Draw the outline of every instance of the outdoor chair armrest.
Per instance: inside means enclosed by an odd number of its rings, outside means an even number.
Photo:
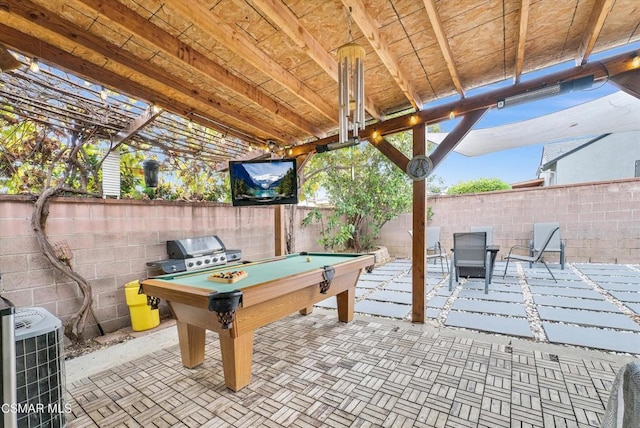
[[[531,248],[524,245],[516,245],[512,247],[511,248],[507,256],[507,257],[511,256],[512,253],[514,249],[518,249],[529,250],[530,252]]]

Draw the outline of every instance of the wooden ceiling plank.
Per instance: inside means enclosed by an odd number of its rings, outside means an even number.
[[[519,20],[519,28],[516,51],[516,61],[514,71],[513,82],[518,83],[522,75],[525,51],[525,46],[527,38],[527,29],[529,18],[530,0],[522,0],[521,2]]]
[[[465,97],[464,89],[463,89],[453,53],[447,39],[439,14],[435,5],[435,0],[423,0],[427,13],[429,19],[436,37],[439,46],[450,74],[454,86],[461,97]]]
[[[351,16],[369,42],[376,53],[391,75],[394,80],[414,109],[418,110],[422,109],[423,101],[411,84],[409,79],[394,55],[389,48],[383,36],[378,30],[379,26],[370,16],[361,0],[342,0],[343,5],[351,12]]]
[[[580,46],[576,55],[575,61],[576,65],[581,65],[586,63],[593,49],[607,17],[610,12],[615,0],[596,0],[594,5]]]
[[[55,15],[44,12],[40,7],[27,0],[8,0],[4,3],[8,6],[9,13],[19,16],[76,43],[100,54],[110,61],[120,64],[130,69],[132,73],[140,73],[166,86],[200,102],[224,114],[238,119],[263,133],[292,145],[295,141],[267,123],[261,122],[240,112],[226,103],[211,96],[195,91],[193,87],[185,86],[182,81],[173,78],[146,61],[141,61],[132,54],[93,35],[84,31],[74,24]],[[121,81],[110,85],[120,90],[129,80],[130,76],[122,76]],[[154,101],[156,91],[149,89],[142,99],[150,101]],[[170,102],[162,107],[180,114],[179,110],[173,109]],[[23,48],[19,43],[13,46],[19,51]],[[63,66],[55,61],[50,62]],[[190,110],[195,110],[194,106]]]
[[[79,0],[85,5],[91,8],[110,21],[113,25],[117,25],[157,48],[170,57],[176,59],[208,80],[211,80],[222,85],[252,102],[309,134],[320,138],[327,136],[325,132],[275,100],[259,89],[230,73],[222,66],[152,23],[117,1],[113,0]]]
[[[301,49],[327,73],[334,81],[338,81],[338,63],[304,27],[290,9],[279,0],[253,0],[253,4],[258,8],[286,34]],[[379,120],[382,115],[369,96],[365,98],[365,108],[372,117]]]
[[[248,63],[280,84],[301,100],[332,121],[332,123],[337,124],[338,116],[337,105],[330,105],[325,98],[316,93],[256,46],[253,41],[249,39],[209,10],[206,5],[196,2],[186,2],[182,0],[165,0],[165,6],[190,20],[198,28],[215,39]]]
[[[100,66],[92,63],[8,26],[0,24],[0,36],[5,43],[17,51],[33,55],[36,51],[40,59],[55,65],[60,68],[71,72],[90,81],[96,81],[117,89],[123,93],[136,98],[150,102],[154,102],[166,110],[172,111],[179,115],[186,116],[193,111],[194,106],[185,104],[168,95],[171,91],[180,89],[178,82],[166,81],[161,83],[166,86],[164,91],[150,88]],[[258,131],[271,135],[271,132],[265,131],[263,123],[256,122],[255,126]],[[248,142],[252,141],[247,135],[233,132],[234,136]],[[242,121],[243,115],[236,111],[229,111],[229,115]],[[209,101],[206,107],[213,107],[222,112],[220,104],[215,106]],[[204,126],[212,128],[210,121],[197,121]],[[246,116],[247,124],[253,127],[253,120]],[[219,118],[215,118],[219,122],[225,122]],[[227,125],[230,130],[235,127]],[[260,142],[254,136],[255,142]]]

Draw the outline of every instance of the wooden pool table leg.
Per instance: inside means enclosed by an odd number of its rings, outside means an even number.
[[[183,365],[188,368],[193,368],[203,363],[205,352],[205,329],[197,326],[188,324],[180,321],[176,321],[177,328],[182,361]]]
[[[355,287],[351,287],[346,290],[336,295],[338,315],[339,321],[344,322],[349,322],[353,320],[354,314],[355,291]]]
[[[225,382],[225,385],[233,391],[237,391],[250,383],[251,377],[253,342],[253,331],[245,332],[233,338],[227,330],[219,333],[221,351]]]
[[[310,315],[313,311],[313,305],[311,305],[309,306],[299,310],[299,313],[302,315]]]

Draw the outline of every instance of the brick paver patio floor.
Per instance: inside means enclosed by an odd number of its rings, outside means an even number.
[[[194,370],[182,367],[177,344],[67,385],[72,412],[68,417],[68,427],[154,426],[163,427],[541,427],[599,427],[616,371],[633,357],[494,335],[360,315],[349,324],[339,323],[333,310],[317,309],[309,316],[295,314],[257,330],[255,335],[252,383],[237,393],[227,390],[224,385],[217,334],[207,334],[205,363]]]

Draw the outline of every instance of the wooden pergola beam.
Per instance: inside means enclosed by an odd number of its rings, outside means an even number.
[[[445,62],[449,71],[450,76],[456,90],[461,97],[465,96],[460,77],[455,61],[453,53],[449,44],[447,36],[442,24],[441,19],[435,4],[435,0],[424,0],[424,5],[430,22]]]
[[[303,82],[298,79],[281,65],[274,61],[262,50],[255,45],[255,41],[248,38],[232,26],[222,20],[215,14],[211,12],[206,4],[199,2],[186,2],[182,0],[165,0],[164,5],[167,9],[175,11],[184,16],[189,16],[193,18],[193,24],[257,69],[284,87],[297,97],[327,118],[337,123],[338,117],[338,109],[323,97],[316,93]]]
[[[112,149],[117,147],[131,138],[138,132],[162,113],[162,109],[149,106],[144,112],[130,122],[126,128],[116,133],[116,135],[112,137],[111,141],[112,145]]]
[[[388,44],[379,30],[379,26],[370,16],[364,4],[361,0],[342,0],[343,5],[350,10],[354,21],[359,28],[391,75],[394,80],[414,109],[418,110],[422,108],[423,102],[400,65],[396,57],[392,52]]]
[[[223,101],[199,92],[192,87],[183,85],[180,81],[162,72],[148,62],[139,60],[133,55],[117,46],[110,44],[99,38],[87,34],[73,24],[59,18],[55,15],[45,15],[44,19],[38,12],[39,8],[27,0],[23,1],[7,0],[11,13],[29,20],[34,20],[37,24],[54,32],[84,47],[95,51],[108,60],[130,69],[129,78],[124,78],[104,67],[97,65],[11,27],[1,24],[3,42],[17,50],[31,56],[36,55],[43,60],[55,64],[58,68],[70,70],[75,74],[117,89],[123,92],[149,102],[154,102],[167,110],[186,116],[193,111],[193,107],[184,107],[175,97],[158,95],[178,92],[203,104],[210,108],[248,124],[258,132],[278,136],[283,142],[294,143],[286,134],[264,122],[240,112]],[[144,76],[164,86],[164,90],[146,87],[136,82],[137,76]],[[212,127],[209,121],[198,122],[205,126]],[[224,122],[220,118],[216,118],[220,122]],[[205,115],[203,106],[202,115]]]
[[[170,95],[158,95],[152,98],[148,88],[129,79],[123,87],[120,76],[104,68],[88,62],[30,36],[0,23],[0,31],[3,41],[12,46],[21,45],[32,52],[37,51],[42,59],[57,64],[60,68],[70,70],[82,70],[82,72],[74,71],[77,76],[87,79],[101,82],[109,86],[118,87],[124,92],[131,96],[144,100],[151,100],[160,106],[172,106],[174,112],[186,114],[190,111],[191,107],[172,99]],[[206,121],[202,125],[209,125]]]
[[[593,49],[604,24],[606,17],[610,12],[614,2],[614,0],[596,0],[593,6],[589,21],[580,46],[577,52],[575,60],[575,64],[579,66],[586,63]]]
[[[456,126],[453,131],[448,134],[444,139],[436,148],[430,156],[434,169],[442,162],[449,153],[455,149],[455,148],[489,109],[487,108],[483,110],[476,110],[465,114],[460,122]]]
[[[221,85],[270,112],[272,114],[290,123],[297,128],[309,134],[322,138],[326,133],[284,105],[271,98],[264,92],[253,87],[240,78],[230,73],[223,67],[208,57],[152,23],[118,1],[112,0],[81,0],[85,5],[90,7],[100,14],[125,28],[135,32],[135,36],[150,44],[169,57],[173,58],[180,62],[186,67],[204,78]],[[73,24],[67,23],[64,28],[65,33],[71,31],[65,27]],[[98,50],[94,42],[90,48]],[[145,65],[147,61],[138,61]],[[157,80],[152,74],[151,77]],[[104,44],[104,40],[99,42]]]
[[[519,19],[519,29],[516,47],[516,58],[513,81],[515,83],[519,82],[522,74],[523,68],[526,41],[530,4],[530,0],[521,0],[520,14]]]
[[[375,137],[370,140],[371,144],[375,147],[383,154],[402,171],[406,171],[409,160],[406,156],[393,145],[389,141],[382,137]]]
[[[258,8],[271,20],[299,47],[333,79],[338,82],[338,66],[337,62],[306,29],[304,26],[285,4],[279,0],[254,0],[253,4]],[[370,97],[365,96],[365,109],[372,117],[379,120],[381,117],[381,113]]]
[[[612,77],[611,82],[617,87],[623,91],[635,97],[640,99],[640,69],[636,69]],[[638,58],[640,59],[640,55]]]
[[[359,133],[359,139],[371,141],[375,138],[408,130],[420,124],[435,124],[447,119],[453,110],[458,117],[476,110],[483,110],[497,106],[498,101],[507,97],[543,87],[554,83],[568,81],[593,75],[594,81],[604,80],[637,68],[632,61],[637,55],[636,51],[630,51],[605,59],[569,69],[553,73],[498,89],[490,92],[464,98],[437,106],[369,125]],[[291,152],[294,156],[311,151],[315,151],[317,146],[338,142],[338,135],[331,136],[291,148]]]

